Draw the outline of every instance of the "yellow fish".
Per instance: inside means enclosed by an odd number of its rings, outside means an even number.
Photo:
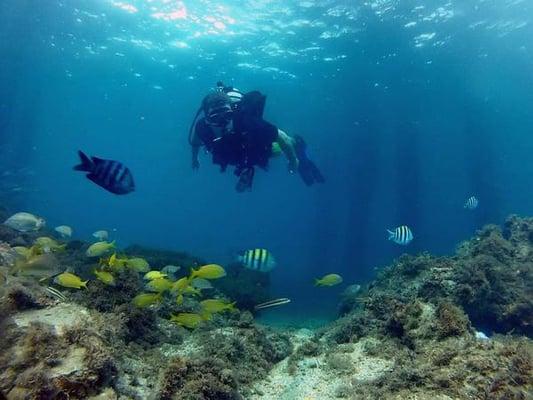
[[[338,284],[342,283],[343,279],[340,275],[336,274],[329,274],[322,277],[324,278],[319,279],[315,279],[315,286],[334,286]]]
[[[159,293],[142,293],[138,295],[132,300],[132,301],[134,305],[140,308],[144,308],[162,301],[162,295]]]
[[[153,291],[159,293],[172,289],[173,285],[174,282],[171,281],[165,278],[160,278],[152,280],[146,284],[146,288],[151,291]]]
[[[80,277],[74,274],[67,272],[65,272],[55,277],[54,282],[59,285],[65,287],[70,288],[79,289],[83,287],[86,288],[87,281],[82,281]]]
[[[182,292],[186,289],[185,288],[189,286],[190,280],[188,277],[185,277],[181,278],[175,282],[174,283],[172,289],[174,291]]]
[[[86,251],[86,256],[89,257],[98,257],[103,255],[108,252],[112,249],[115,248],[115,241],[109,243],[105,241],[100,241],[102,242],[97,242],[91,245]]]
[[[176,315],[172,315],[170,320],[178,324],[187,328],[192,329],[196,328],[201,322],[205,320],[205,318],[198,314],[194,313],[180,313]]]
[[[200,304],[203,310],[210,314],[226,311],[226,310],[231,311],[236,311],[235,302],[231,303],[221,299],[207,299],[200,302]]]
[[[98,280],[102,282],[107,285],[114,286],[115,286],[115,279],[113,275],[110,273],[111,272],[94,270],[95,271],[93,271]]]
[[[222,266],[215,264],[209,264],[201,267],[197,270],[192,269],[190,279],[193,279],[197,277],[205,279],[217,279],[226,276],[226,272]]]
[[[32,256],[32,249],[22,246],[16,246],[12,248],[15,252],[23,258],[27,260]]]
[[[201,295],[201,291],[198,289],[191,286],[187,286],[179,292],[178,293],[184,294]]]
[[[153,280],[162,278],[166,278],[168,275],[159,271],[153,270],[155,271],[151,271],[147,272],[144,276],[144,279],[149,280]]]
[[[126,265],[127,259],[123,259],[117,258],[116,252],[107,259],[102,259],[100,263],[100,265],[104,266],[108,266],[112,269],[117,271],[124,267]]]
[[[45,253],[52,252],[61,251],[65,249],[66,245],[67,244],[64,244],[60,245],[57,241],[52,238],[48,237],[39,237],[35,240],[34,244],[38,249]]]
[[[176,299],[176,303],[179,305],[183,304],[184,298],[185,297],[181,294],[179,294]]]
[[[150,270],[150,268],[149,264],[146,260],[142,258],[137,257],[135,258],[131,258],[127,259],[126,264],[126,266],[133,269],[138,272],[146,272]]]

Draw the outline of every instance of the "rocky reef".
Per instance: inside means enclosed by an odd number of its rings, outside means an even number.
[[[196,312],[200,299],[192,295],[178,305],[175,298],[164,296],[157,304],[143,308],[135,307],[131,300],[142,290],[145,283],[140,275],[129,270],[117,271],[113,287],[93,278],[84,290],[64,290],[62,299],[53,295],[45,284],[36,279],[9,274],[13,246],[31,244],[35,234],[21,234],[5,227],[1,231],[0,270],[7,278],[0,288],[0,399],[177,399],[181,400],[358,399],[443,399],[530,400],[533,392],[533,345],[531,340],[533,319],[533,219],[511,216],[502,228],[490,225],[459,246],[454,256],[436,257],[426,254],[403,256],[379,272],[375,280],[364,287],[353,285],[342,294],[340,308],[342,314],[337,321],[317,331],[277,329],[259,326],[247,309],[268,298],[268,278],[227,266],[228,276],[214,283],[213,296],[236,300],[241,311],[221,313],[193,328],[187,329],[169,321],[176,311]],[[202,260],[187,254],[146,249],[136,246],[124,250],[124,254],[145,258],[153,268],[160,269],[169,264],[182,266],[186,269],[203,264]],[[84,255],[87,243],[71,241],[57,257],[62,265],[82,275],[89,275],[92,267]]]

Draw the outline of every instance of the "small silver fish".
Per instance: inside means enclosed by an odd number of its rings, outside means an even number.
[[[54,228],[54,230],[60,234],[62,238],[70,238],[72,235],[73,231],[71,227],[65,225],[61,225]]]
[[[204,290],[211,289],[213,288],[212,284],[208,280],[201,278],[196,278],[192,280],[191,284],[194,288]]]
[[[26,212],[20,212],[13,215],[6,220],[4,224],[18,231],[23,232],[37,231],[38,230],[45,226],[45,220],[42,218]]]
[[[176,274],[181,268],[180,266],[171,265],[167,265],[161,269],[162,274],[163,273],[166,273],[172,280],[176,280],[177,279]]]
[[[108,239],[108,232],[105,230],[100,230],[95,232],[91,235],[100,241],[104,241]]]

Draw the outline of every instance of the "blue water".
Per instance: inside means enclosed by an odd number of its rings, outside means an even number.
[[[74,237],[87,240],[95,229],[112,229],[121,247],[132,243],[186,251],[223,264],[244,248],[265,247],[280,261],[272,276],[275,293],[294,299],[284,313],[300,317],[334,316],[337,297],[346,284],[367,282],[376,270],[404,252],[447,254],[485,223],[501,223],[509,213],[532,215],[533,137],[533,3],[519,0],[337,1],[264,1],[88,0],[72,1],[4,0],[0,3],[0,200],[14,210],[26,210],[45,217],[51,227],[64,223],[74,227]],[[268,95],[265,118],[289,133],[305,136],[312,156],[327,178],[327,184],[308,188],[294,175],[288,174],[284,159],[274,159],[268,172],[258,171],[252,193],[239,194],[234,191],[235,178],[230,170],[223,174],[203,155],[199,172],[192,172],[187,130],[203,96],[220,80],[247,91],[257,89]],[[90,154],[123,161],[134,173],[138,191],[128,196],[113,196],[72,170],[79,148]],[[416,239],[406,248],[387,241],[386,229],[403,224],[410,225]],[[333,271],[344,276],[343,286],[319,290],[312,287],[313,278]],[[481,201],[478,210],[463,210],[464,201],[473,194]]]

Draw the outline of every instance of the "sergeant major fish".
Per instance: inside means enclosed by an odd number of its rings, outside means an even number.
[[[395,227],[394,231],[390,230],[387,230],[389,237],[388,239],[393,241],[398,244],[403,245],[407,245],[413,240],[413,236],[412,232],[409,227],[404,225],[396,228]]]
[[[93,157],[90,158],[81,151],[77,151],[81,160],[81,164],[75,166],[73,170],[89,172],[86,177],[109,192],[119,195],[127,194],[135,190],[134,180],[130,170],[119,161],[109,160]]]
[[[465,202],[464,207],[465,209],[472,210],[476,209],[478,207],[479,203],[478,199],[474,196],[472,196]]]
[[[238,256],[238,260],[245,268],[259,271],[264,272],[268,272],[274,269],[277,265],[276,261],[272,255],[268,250],[264,249],[252,249],[244,251],[242,255]]]

